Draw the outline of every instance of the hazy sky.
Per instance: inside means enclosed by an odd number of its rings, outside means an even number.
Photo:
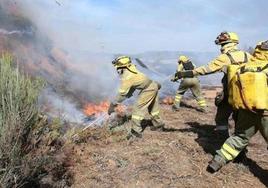
[[[215,38],[221,31],[225,30],[237,32],[240,36],[241,42],[240,46],[250,45],[254,46],[258,41],[268,39],[268,0],[262,0],[255,1],[249,0],[147,0],[57,0],[61,5],[60,7],[55,0],[25,0],[18,4],[28,10],[27,12],[40,28],[52,36],[61,47],[74,48],[96,52],[123,53],[133,53],[158,50],[176,50],[199,51],[218,51],[218,47],[214,43]]]

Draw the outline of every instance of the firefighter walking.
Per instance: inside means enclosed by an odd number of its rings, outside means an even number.
[[[160,90],[160,85],[154,81],[150,80],[147,76],[142,73],[138,71],[134,64],[132,64],[130,57],[126,56],[120,56],[112,62],[117,71],[119,75],[121,80],[121,84],[115,101],[111,103],[108,112],[109,115],[114,112],[117,105],[122,102],[126,99],[131,97],[135,90],[138,90],[139,92],[138,98],[135,103],[132,110],[131,123],[131,129],[128,135],[128,139],[135,137],[141,138],[143,129],[142,130],[141,122],[145,119],[146,115],[150,115],[153,126],[152,125],[151,130],[163,130],[164,124],[160,116],[159,102],[158,93],[159,88]]]
[[[228,93],[227,76],[226,72],[227,70],[227,66],[231,64],[237,64],[237,65],[245,63],[252,57],[249,53],[239,50],[237,46],[239,42],[239,39],[237,34],[233,32],[221,32],[215,40],[215,44],[221,46],[221,54],[215,59],[211,61],[208,65],[204,66],[198,67],[192,70],[177,72],[176,76],[180,79],[181,78],[193,77],[195,76],[212,74],[218,72],[224,72],[224,77],[222,78],[223,90],[220,95],[216,96],[215,103],[217,106],[217,111],[215,119],[216,125],[216,130],[219,134],[221,138],[225,140],[225,139],[229,137],[228,126],[229,126],[228,121],[233,111],[232,107],[228,102]]]
[[[208,166],[208,170],[212,172],[216,172],[228,162],[234,160],[239,154],[248,144],[250,139],[255,135],[257,131],[261,131],[260,132],[268,144],[268,89],[267,85],[268,65],[268,41],[262,42],[257,45],[254,52],[253,57],[250,62],[240,68],[237,72],[238,76],[234,77],[234,81],[230,81],[229,91],[231,95],[229,100],[234,108],[238,109],[237,119],[236,123],[234,136],[229,137],[222,146]]]
[[[198,78],[196,77],[192,77],[194,78],[188,78],[182,79],[179,87],[176,93],[174,103],[175,104],[171,107],[176,111],[180,109],[180,105],[182,97],[187,90],[190,89],[193,95],[197,101],[200,108],[199,110],[205,113],[206,105],[207,107],[206,102],[203,96],[201,91],[200,82]],[[178,63],[177,72],[184,71],[193,70],[195,67],[191,60],[187,57],[182,55],[182,56],[179,57]],[[178,79],[179,78],[175,75],[171,80],[171,81],[176,82]]]

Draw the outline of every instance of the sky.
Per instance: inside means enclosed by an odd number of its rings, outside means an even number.
[[[176,51],[189,51],[212,52],[218,51],[219,47],[214,44],[214,40],[221,31],[229,31],[236,32],[240,38],[240,47],[253,46],[259,41],[268,39],[268,24],[266,23],[268,16],[268,0],[262,0],[255,1],[249,0],[157,0],[56,0],[24,0],[18,3],[35,22],[40,29],[50,35],[58,46],[71,50],[78,49],[83,51],[113,53],[139,53],[149,51],[161,51],[165,50]]]

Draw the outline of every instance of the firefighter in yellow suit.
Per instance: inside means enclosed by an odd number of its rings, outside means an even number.
[[[208,63],[208,65],[195,68],[194,70],[187,71],[177,72],[176,76],[180,79],[181,78],[192,77],[200,75],[206,75],[215,73],[219,72],[223,72],[224,76],[222,79],[223,90],[221,95],[217,96],[215,100],[217,107],[217,111],[215,119],[216,125],[216,130],[219,134],[223,140],[229,137],[228,126],[228,121],[233,111],[232,107],[228,102],[228,97],[227,74],[227,66],[231,64],[237,64],[237,65],[245,63],[252,57],[249,53],[239,50],[237,46],[239,42],[239,39],[237,34],[233,32],[221,32],[215,40],[215,44],[221,46],[221,54],[215,59]]]
[[[200,107],[199,111],[205,112],[206,104],[206,102],[203,96],[201,91],[200,82],[198,78],[196,77],[192,77],[194,78],[186,78],[182,80],[178,89],[175,97],[174,104],[172,107],[174,110],[179,110],[182,97],[187,90],[190,89],[193,95],[196,99]],[[177,72],[188,70],[193,70],[195,67],[191,60],[187,57],[182,55],[182,56],[179,57],[178,64]],[[175,76],[170,80],[174,82],[178,80],[176,76]]]
[[[253,57],[249,63],[239,70],[246,70],[252,74],[252,70],[256,69],[254,66],[257,67],[257,71],[258,74],[262,73],[266,74],[267,80],[266,80],[264,75],[264,81],[262,84],[258,79],[257,83],[261,85],[258,87],[263,86],[267,88],[260,91],[253,91],[250,84],[247,87],[243,86],[242,92],[246,92],[251,93],[257,97],[263,96],[263,98],[258,98],[258,100],[262,100],[262,105],[266,106],[266,109],[258,109],[254,110],[248,109],[239,108],[237,113],[237,119],[235,127],[235,131],[234,135],[229,137],[222,146],[208,166],[208,171],[212,172],[212,173],[217,171],[230,161],[234,160],[244,148],[246,148],[251,138],[252,138],[259,130],[268,145],[268,107],[267,94],[268,89],[267,85],[268,79],[268,41],[265,41],[258,44],[255,49]],[[254,100],[244,101],[245,104],[250,102]],[[234,82],[229,84],[234,84],[238,82]]]
[[[137,70],[136,66],[131,62],[131,58],[127,56],[120,56],[113,61],[113,64],[121,78],[121,84],[115,101],[111,103],[108,112],[109,115],[114,112],[115,108],[118,104],[122,102],[126,99],[131,97],[135,90],[139,90],[139,95],[137,100],[133,107],[132,111],[131,124],[131,129],[129,134],[127,138],[136,137],[141,138],[143,130],[141,124],[142,120],[149,114],[151,118],[153,126],[150,130],[163,130],[164,124],[160,116],[159,102],[158,91],[160,89],[160,85],[154,81],[150,80],[147,76]]]

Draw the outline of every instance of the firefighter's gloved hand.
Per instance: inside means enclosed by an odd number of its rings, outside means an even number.
[[[224,98],[224,92],[222,91],[220,92],[219,92],[216,94],[215,101],[214,101],[216,106],[219,106],[222,102]]]
[[[172,82],[176,82],[178,79],[174,77],[173,77],[169,80]]]
[[[175,74],[170,80],[171,82],[175,82],[179,79],[176,77],[176,72]]]
[[[156,82],[157,86],[158,86],[158,90],[160,90],[162,86],[161,85],[159,82]]]
[[[193,71],[179,71],[181,72],[177,72],[175,75],[178,79],[185,78],[193,78],[194,76],[194,75]]]
[[[117,105],[118,104],[110,103],[110,105],[108,109],[108,115],[111,115],[114,111],[115,113],[115,109]]]

